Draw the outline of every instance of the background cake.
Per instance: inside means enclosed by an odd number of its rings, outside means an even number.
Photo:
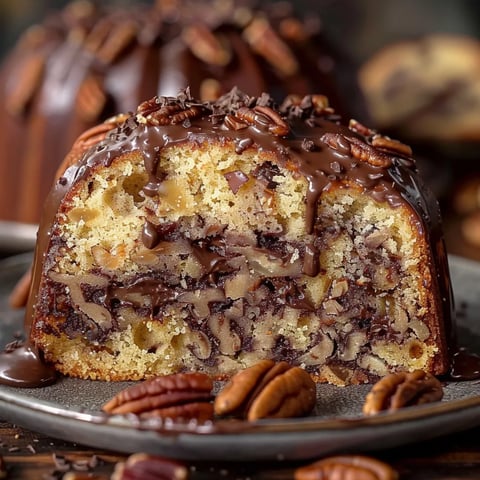
[[[450,289],[437,202],[418,176],[409,147],[373,131],[355,121],[343,126],[323,96],[289,96],[278,110],[270,96],[250,97],[235,89],[214,103],[202,103],[185,92],[177,97],[163,97],[142,103],[135,114],[122,116],[83,134],[74,146],[47,201],[37,246],[33,283],[26,316],[30,339],[61,373],[86,378],[113,380],[132,380],[179,371],[203,371],[222,378],[267,357],[304,366],[317,381],[343,384],[367,382],[392,371],[422,369],[435,374],[445,373],[449,363],[447,344],[450,316]]]
[[[278,100],[288,93],[304,94],[313,91],[328,95],[337,110],[343,113],[345,106],[338,93],[340,86],[350,82],[352,77],[344,75],[341,55],[332,48],[324,37],[318,16],[305,12],[300,17],[286,1],[259,6],[253,1],[161,1],[150,4],[137,3],[127,6],[95,4],[80,0],[69,4],[61,11],[51,14],[41,23],[27,30],[4,60],[0,73],[0,113],[3,121],[0,130],[0,219],[36,223],[55,171],[77,136],[87,128],[115,114],[134,110],[140,102],[154,95],[176,95],[180,89],[189,85],[194,95],[205,100],[212,99],[236,86],[254,96],[268,90]]]

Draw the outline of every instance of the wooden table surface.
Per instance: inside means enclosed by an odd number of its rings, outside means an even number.
[[[40,434],[17,427],[7,422],[0,422],[0,449],[7,471],[7,479],[55,480],[65,478],[66,473],[70,472],[69,480],[81,480],[87,479],[109,480],[116,463],[125,460],[126,456],[112,451],[96,450],[85,446],[54,439]],[[367,454],[388,463],[398,471],[400,480],[433,480],[480,479],[480,427],[465,432],[439,437],[434,440],[418,444],[412,443],[405,447],[373,452]],[[296,464],[281,463],[256,465],[227,464],[215,465],[207,463],[192,465],[191,480],[221,479],[228,480],[266,479],[277,480],[293,479],[294,469],[311,462],[307,461]]]

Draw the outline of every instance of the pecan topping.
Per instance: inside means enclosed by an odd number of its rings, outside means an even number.
[[[118,462],[115,467],[111,480],[159,480],[163,479],[174,480],[186,480],[188,477],[188,468],[180,462],[169,459],[142,453],[136,453],[129,456],[125,462]]]
[[[392,165],[392,160],[390,156],[378,150],[372,146],[354,137],[346,137],[342,135],[334,133],[326,133],[322,136],[321,140],[332,148],[339,150],[341,149],[345,154],[349,149],[349,153],[356,159],[376,167],[386,168]]]
[[[141,123],[148,123],[155,126],[162,125],[172,125],[181,123],[187,120],[199,116],[202,112],[204,108],[200,105],[189,105],[178,102],[168,103],[170,98],[164,97],[155,97],[140,104],[137,110],[137,120]]]
[[[196,419],[201,422],[211,419],[213,415],[213,405],[211,404],[213,383],[208,375],[201,373],[180,373],[156,377],[134,385],[121,391],[101,407],[104,411],[111,414],[123,414],[132,413],[144,418],[152,417],[169,418],[176,420]]]
[[[340,455],[326,458],[303,467],[297,468],[294,473],[294,480],[344,479],[373,480],[394,480],[398,479],[398,473],[387,464],[376,459],[361,455]]]
[[[403,407],[423,404],[441,400],[443,396],[443,389],[441,383],[437,378],[430,374],[421,370],[417,370],[413,372],[400,372],[387,375],[376,383],[366,397],[365,403],[363,407],[363,413],[366,415],[374,415],[385,410],[393,411]]]
[[[263,418],[284,418],[308,415],[314,408],[316,401],[316,389],[315,384],[308,373],[299,367],[293,367],[285,362],[276,363],[272,360],[264,360],[232,377],[230,381],[217,396],[214,403],[214,407],[216,415],[238,415],[246,418],[251,421]]]
[[[240,107],[235,113],[235,118],[228,114],[225,120],[227,127],[237,130],[241,129],[242,123],[246,125],[254,125],[259,128],[265,129],[274,135],[279,136],[286,136],[289,132],[289,126],[278,113],[268,106],[263,106],[259,105],[254,107],[253,109],[246,107]]]

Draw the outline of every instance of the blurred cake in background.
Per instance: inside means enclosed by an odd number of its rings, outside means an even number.
[[[331,105],[343,116],[349,113],[338,94],[336,74],[345,80],[346,76],[338,70],[339,58],[323,37],[320,20],[311,14],[301,18],[289,3],[282,2],[260,7],[250,2],[220,0],[180,1],[164,0],[151,5],[103,6],[80,0],[67,5],[63,10],[54,12],[41,23],[28,29],[4,60],[0,72],[0,108],[2,119],[0,131],[0,219],[35,224],[39,221],[42,203],[53,180],[56,169],[76,137],[87,128],[117,113],[130,111],[141,101],[154,95],[176,95],[181,88],[190,85],[192,94],[204,100],[213,99],[235,86],[254,96],[267,91],[277,100],[289,93],[322,93],[329,97]]]
[[[472,37],[452,34],[430,34],[414,40],[406,40],[386,45],[364,63],[360,69],[359,80],[361,88],[365,95],[367,107],[376,126],[384,131],[391,131],[411,141],[446,144],[452,142],[478,142],[480,137],[480,41]]]
[[[427,160],[424,164],[428,170],[428,181],[432,182],[441,177],[445,180],[440,196],[445,226],[447,247],[449,252],[480,260],[480,39],[467,35],[441,33],[426,35],[416,39],[390,43],[379,50],[364,63],[359,71],[359,83],[374,126],[411,144],[417,154]]]

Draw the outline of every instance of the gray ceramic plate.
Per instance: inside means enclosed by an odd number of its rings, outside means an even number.
[[[2,255],[9,254],[11,255],[29,251],[34,249],[36,240],[36,236],[38,228],[38,225],[15,222],[3,221],[0,220],[0,252]]]
[[[206,425],[148,422],[140,423],[128,416],[107,417],[101,413],[100,406],[128,383],[111,383],[62,378],[57,384],[42,389],[18,389],[0,386],[0,416],[21,426],[61,439],[80,443],[92,447],[130,453],[140,451],[188,460],[260,461],[267,460],[300,460],[354,449],[356,451],[376,450],[404,445],[414,440],[421,441],[480,425],[480,385],[478,381],[445,383],[445,397],[441,402],[419,407],[413,407],[368,418],[362,418],[361,408],[369,386],[355,386],[342,388],[326,385],[319,385],[317,408],[312,416],[302,419],[266,420],[256,423],[221,421]],[[480,265],[457,257],[449,257],[457,307],[460,311],[458,322],[458,331],[462,344],[480,353],[480,322],[476,322],[480,308]],[[22,329],[22,312],[9,310],[7,303],[7,296],[14,283],[25,270],[31,259],[30,253],[7,258],[0,263],[0,340],[3,345],[12,339],[15,332]]]

